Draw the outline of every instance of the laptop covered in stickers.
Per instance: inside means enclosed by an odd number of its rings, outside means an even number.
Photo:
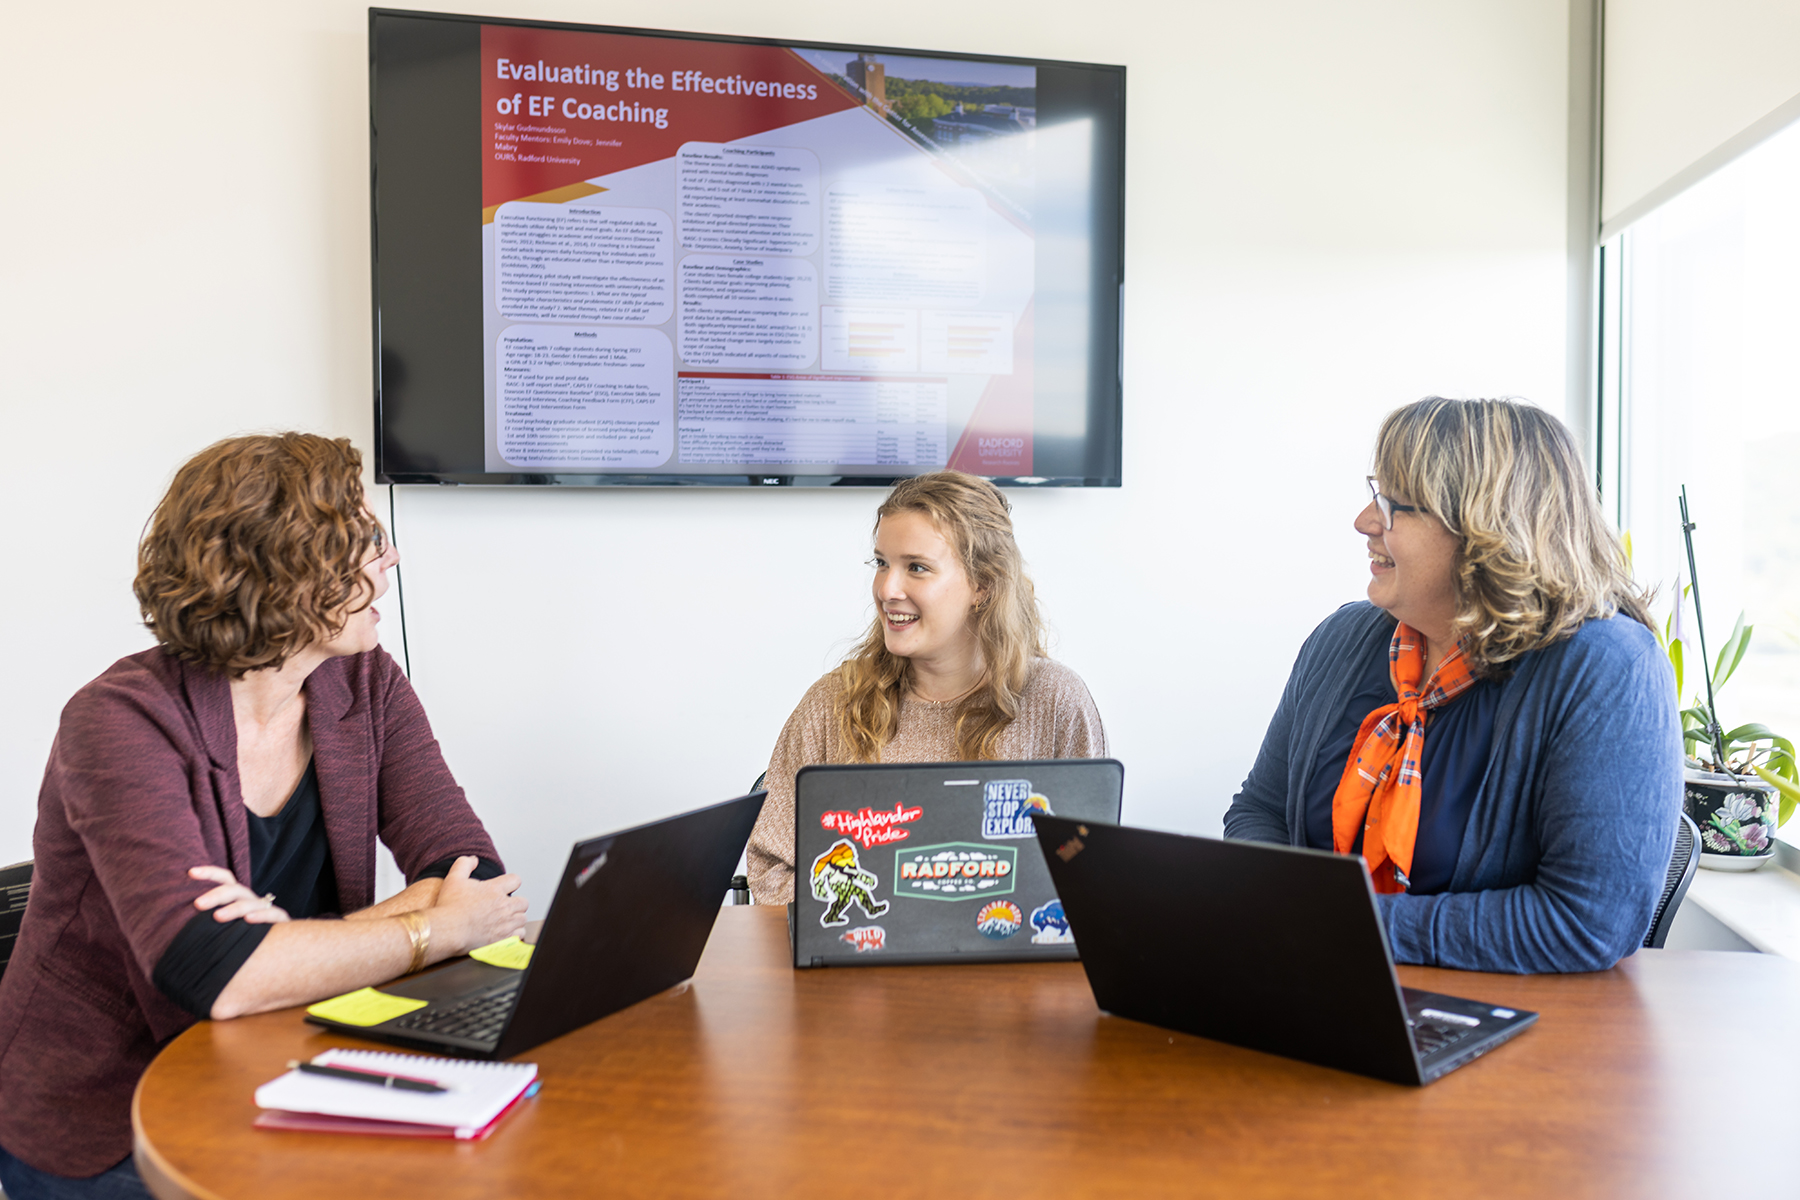
[[[788,917],[796,967],[1076,959],[1079,954],[1037,843],[1032,813],[1116,823],[1121,807],[1123,766],[1112,758],[913,764],[822,765],[805,767],[796,775],[796,882]]]

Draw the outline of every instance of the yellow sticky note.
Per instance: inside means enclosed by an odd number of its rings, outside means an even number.
[[[397,997],[380,992],[372,987],[365,988],[311,1005],[307,1010],[309,1014],[350,1025],[371,1026],[406,1014],[426,1006],[427,1001]]]
[[[511,969],[522,969],[529,964],[534,947],[515,936],[470,951],[470,957],[488,964]]]

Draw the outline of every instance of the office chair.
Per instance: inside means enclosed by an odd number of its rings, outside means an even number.
[[[32,860],[0,868],[0,975],[3,975],[20,929],[28,899],[33,870]]]
[[[1699,861],[1700,843],[1698,826],[1683,812],[1679,817],[1674,847],[1663,890],[1652,922],[1641,945],[1646,948],[1663,948],[1677,911],[1690,885]]]

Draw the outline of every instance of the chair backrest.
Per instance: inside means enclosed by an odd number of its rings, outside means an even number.
[[[766,770],[758,775],[750,790],[753,793],[757,791],[765,790],[767,772]]]
[[[0,869],[0,976],[4,973],[11,956],[27,904],[33,871],[33,862],[27,861]]]
[[[1683,812],[1679,817],[1674,846],[1661,897],[1643,943],[1644,948],[1663,948],[1677,911],[1689,887],[1698,864],[1701,845],[1698,826]]]

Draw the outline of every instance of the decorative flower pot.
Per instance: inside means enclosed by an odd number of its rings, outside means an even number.
[[[1684,806],[1701,831],[1701,866],[1721,870],[1754,870],[1774,857],[1774,839],[1779,802],[1774,788],[1753,775],[1736,776],[1687,768],[1684,774]]]

